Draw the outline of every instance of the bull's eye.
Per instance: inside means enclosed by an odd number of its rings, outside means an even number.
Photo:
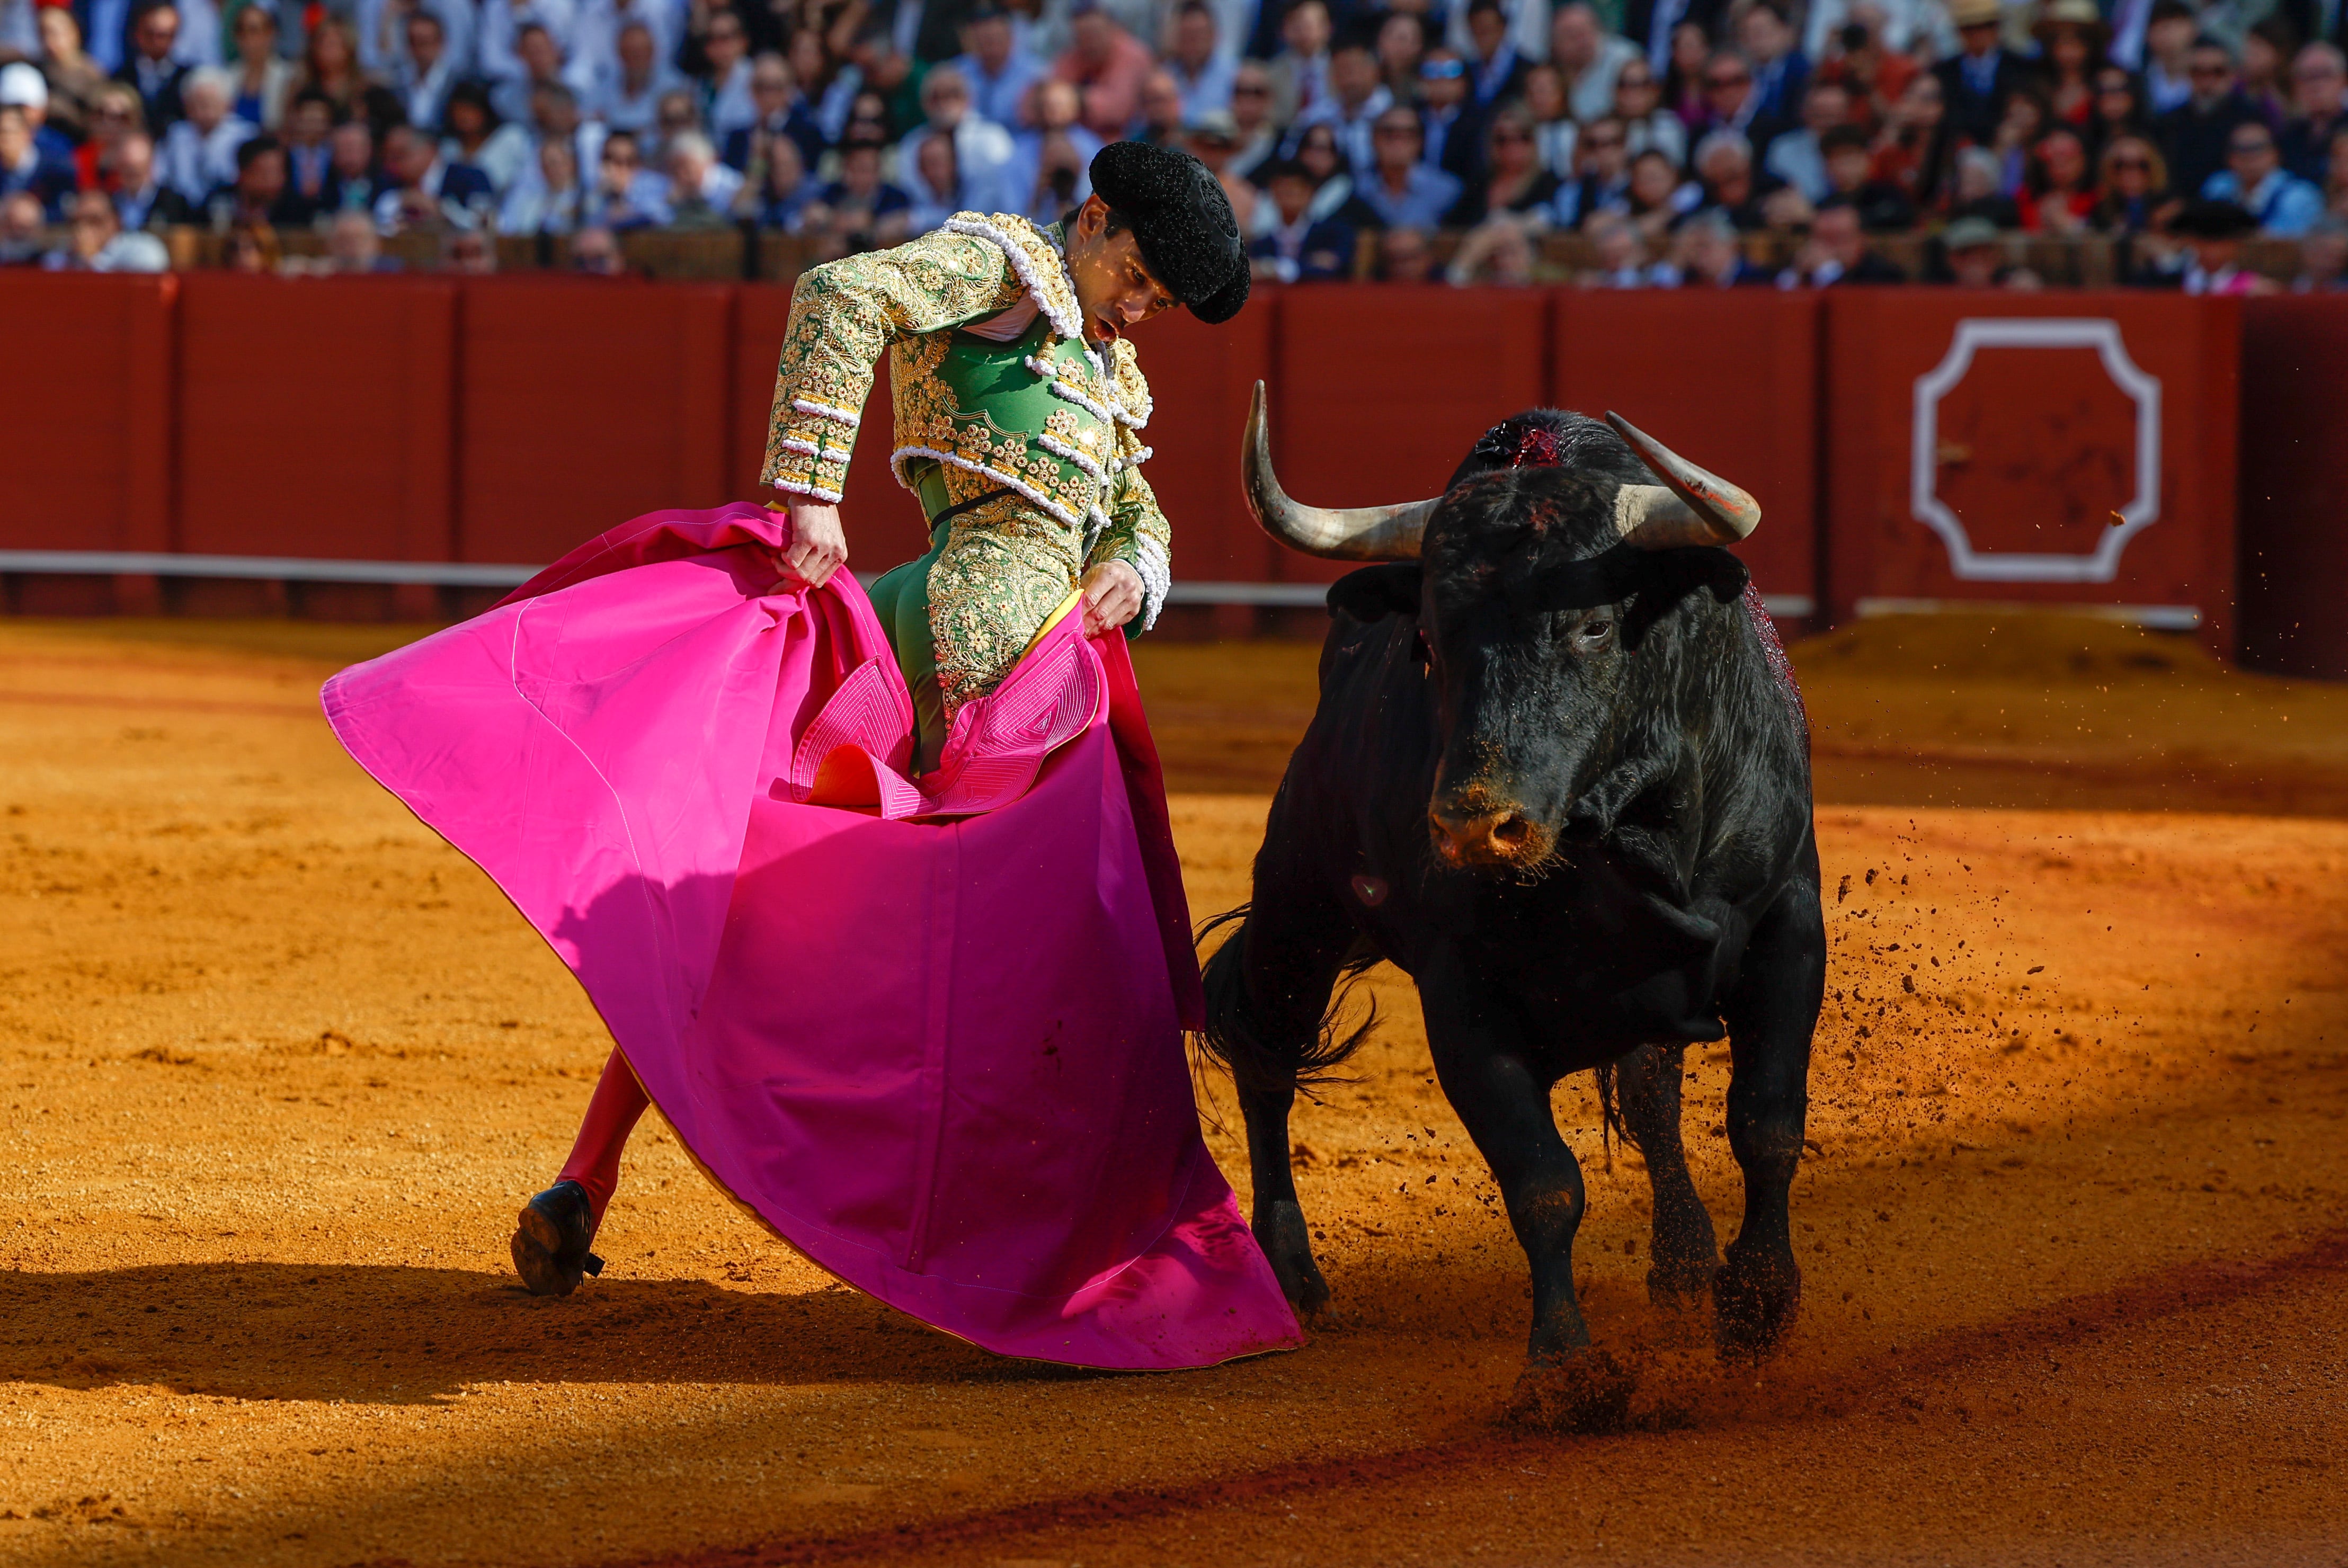
[[[1577,646],[1583,651],[1594,650],[1602,646],[1611,639],[1614,629],[1614,622],[1611,616],[1598,615],[1586,620],[1578,630],[1576,636]]]

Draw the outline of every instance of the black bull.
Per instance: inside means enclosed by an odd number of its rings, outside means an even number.
[[[1711,1289],[1722,1356],[1757,1357],[1776,1346],[1799,1304],[1787,1197],[1804,1146],[1808,1054],[1823,988],[1825,950],[1805,721],[1773,637],[1744,594],[1745,569],[1725,549],[1630,543],[1622,497],[1668,496],[1630,445],[1597,421],[1541,410],[1488,433],[1438,503],[1338,514],[1287,503],[1253,425],[1251,448],[1272,503],[1323,521],[1323,534],[1265,526],[1321,554],[1389,558],[1334,585],[1316,713],[1282,781],[1253,870],[1252,900],[1206,966],[1210,1048],[1231,1067],[1247,1127],[1254,1187],[1253,1229],[1292,1302],[1308,1313],[1328,1300],[1291,1171],[1288,1119],[1298,1087],[1326,1076],[1361,1040],[1339,1034],[1333,988],[1381,957],[1415,978],[1440,1085],[1497,1181],[1530,1268],[1534,1313],[1519,1414],[1573,1427],[1621,1419],[1631,1376],[1591,1343],[1572,1285],[1571,1248],[1586,1202],[1582,1176],[1550,1113],[1550,1088],[1565,1074],[1596,1068],[1613,1124],[1643,1153],[1654,1193],[1650,1295],[1675,1305]],[[1711,1221],[1689,1177],[1679,1130],[1684,1047],[1726,1034],[1733,1059],[1725,1132],[1745,1180],[1745,1219],[1721,1262]]]

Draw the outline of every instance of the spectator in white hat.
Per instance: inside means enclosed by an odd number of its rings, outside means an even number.
[[[48,122],[50,90],[39,68],[19,60],[0,67],[0,107],[14,107],[21,109],[43,156],[69,160],[73,154],[73,141]]]
[[[62,221],[67,201],[80,183],[73,163],[46,153],[37,146],[31,123],[23,105],[0,105],[0,196],[28,194],[41,202],[50,222]]]

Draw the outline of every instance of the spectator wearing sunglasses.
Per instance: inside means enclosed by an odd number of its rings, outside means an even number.
[[[1356,183],[1354,221],[1364,227],[1429,230],[1438,227],[1462,193],[1460,180],[1423,161],[1424,135],[1416,111],[1397,104],[1379,113],[1372,126],[1373,158],[1370,171]]]
[[[2168,180],[2166,166],[2149,137],[2130,133],[2116,136],[2106,145],[2099,161],[2097,183],[2102,195],[2089,222],[2096,231],[2119,237],[2141,232],[2154,227],[2167,194]]]
[[[1272,121],[1273,89],[1269,67],[1261,61],[1242,60],[1235,69],[1231,92],[1230,111],[1234,129],[1233,145],[1226,169],[1237,177],[1262,181],[1262,170],[1271,164],[1277,153],[1278,129]]]
[[[1663,107],[1663,88],[1654,70],[1643,57],[1626,63],[1617,78],[1613,114],[1626,125],[1630,150],[1633,155],[1652,150],[1661,152],[1677,166],[1686,166],[1688,147],[1685,126],[1676,114]]]
[[[1480,179],[1484,161],[1483,124],[1473,102],[1467,67],[1458,56],[1445,47],[1428,53],[1417,69],[1424,160],[1457,179],[1464,188]]]
[[[1765,157],[1769,144],[1787,129],[1784,122],[1761,114],[1752,66],[1743,56],[1733,51],[1720,51],[1707,61],[1701,77],[1703,113],[1693,129],[1700,136],[1717,130],[1732,130],[1745,136],[1757,157]]]
[[[1552,205],[1552,218],[1559,226],[1569,229],[1580,228],[1597,213],[1627,211],[1630,178],[1626,128],[1617,119],[1608,116],[1589,124],[1577,140],[1573,178],[1562,182]]]
[[[2156,129],[2176,190],[2194,194],[2226,167],[2230,138],[2235,128],[2256,119],[2256,110],[2239,88],[2233,57],[2223,43],[2207,34],[2194,43],[2187,62],[2190,92],[2185,102],[2159,118]]]
[[[1475,227],[1495,217],[1516,218],[1537,227],[1546,227],[1560,181],[1541,164],[1537,150],[1532,121],[1522,105],[1504,104],[1493,113],[1485,135],[1484,174],[1447,217],[1447,227]]]
[[[580,211],[579,219],[582,227],[599,227],[616,232],[667,223],[670,214],[664,199],[667,181],[647,166],[636,133],[615,129],[604,138],[600,150],[597,178]]]
[[[2282,168],[2273,136],[2262,121],[2251,120],[2234,126],[2228,143],[2227,168],[2210,176],[2199,191],[2206,200],[2237,202],[2253,216],[2262,235],[2296,238],[2306,233],[2324,213],[2322,191]]]

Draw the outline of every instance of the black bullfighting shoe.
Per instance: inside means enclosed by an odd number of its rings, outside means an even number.
[[[604,1262],[589,1249],[598,1222],[586,1190],[577,1181],[565,1180],[534,1196],[520,1212],[518,1228],[510,1241],[510,1253],[518,1273],[530,1295],[541,1296],[566,1296],[577,1289],[583,1274],[600,1274]]]

